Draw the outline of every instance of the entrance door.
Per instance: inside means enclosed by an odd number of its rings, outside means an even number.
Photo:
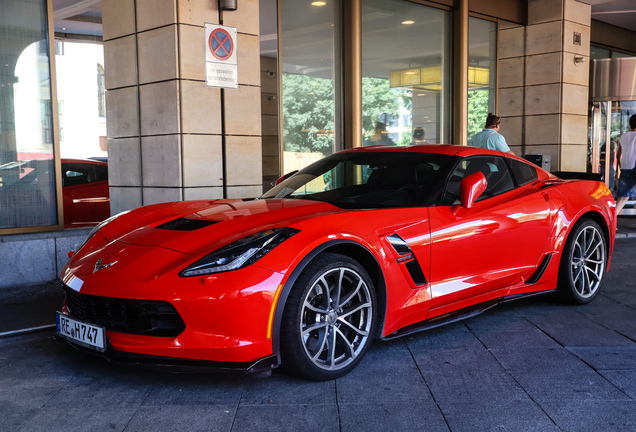
[[[630,130],[629,123],[629,118],[636,113],[636,101],[609,101],[605,102],[592,102],[590,109],[590,133],[589,140],[591,157],[588,162],[588,171],[601,174],[603,180],[611,190],[617,191],[616,174],[620,173],[620,169],[630,169],[634,167],[621,167],[617,158],[618,147],[623,134]],[[633,200],[622,210],[621,214],[636,214]]]

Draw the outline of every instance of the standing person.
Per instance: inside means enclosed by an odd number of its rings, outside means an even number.
[[[636,163],[636,113],[630,117],[629,122],[631,130],[625,133],[621,136],[620,142],[618,147],[617,156],[621,168],[618,180],[618,189],[616,205],[616,215],[622,210],[629,198],[636,198],[636,171],[635,167]]]
[[[367,139],[363,141],[363,146],[382,145],[394,145],[395,143],[389,138],[385,123],[378,121],[376,121],[374,125],[374,134]]]
[[[469,141],[469,145],[481,148],[501,151],[514,154],[508,146],[504,137],[499,132],[501,117],[489,113],[486,121],[485,128],[480,132],[473,136],[473,138]]]
[[[427,143],[425,139],[425,129],[421,127],[416,127],[413,131],[412,136],[413,140],[410,145],[426,144]]]

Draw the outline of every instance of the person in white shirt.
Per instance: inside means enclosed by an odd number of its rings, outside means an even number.
[[[623,134],[621,137],[617,153],[617,158],[620,164],[620,176],[618,179],[618,189],[616,205],[616,212],[618,214],[622,210],[629,198],[636,198],[636,171],[635,167],[636,163],[636,113],[630,117],[629,122],[631,130]]]

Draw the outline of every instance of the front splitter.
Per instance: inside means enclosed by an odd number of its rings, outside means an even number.
[[[123,352],[115,350],[109,342],[105,352],[100,352],[77,345],[65,339],[55,337],[56,340],[65,342],[80,352],[103,358],[113,363],[154,370],[176,373],[223,373],[246,374],[258,374],[269,375],[273,369],[280,365],[280,361],[277,355],[273,354],[251,362],[225,362],[165,357]]]

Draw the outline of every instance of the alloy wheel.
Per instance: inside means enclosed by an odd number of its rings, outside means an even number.
[[[360,274],[348,267],[337,267],[326,271],[316,279],[303,300],[300,324],[301,337],[305,352],[312,363],[323,370],[334,371],[345,368],[358,357],[369,341],[373,317],[373,301],[367,284]]]
[[[582,298],[589,298],[595,294],[600,285],[604,270],[605,262],[605,250],[602,235],[595,226],[587,226],[579,232],[572,249],[571,266],[571,278],[574,288]]]

